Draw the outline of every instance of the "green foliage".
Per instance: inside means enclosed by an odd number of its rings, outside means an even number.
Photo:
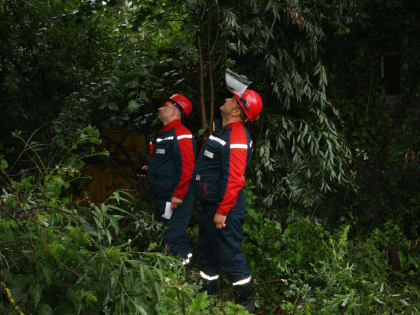
[[[338,185],[348,185],[354,182],[354,173],[350,169],[352,154],[342,137],[337,132],[335,128],[321,111],[315,111],[317,119],[312,123],[302,120],[291,119],[280,115],[272,115],[269,119],[269,128],[265,133],[265,139],[261,142],[258,152],[258,158],[256,164],[256,177],[265,197],[264,202],[271,207],[276,201],[287,198],[294,203],[306,206],[312,206],[319,202],[324,195]]]
[[[35,142],[23,141],[28,149],[24,154],[33,159],[36,171],[23,170],[19,178],[9,176],[5,171],[7,163],[2,162],[1,176],[5,183],[0,196],[0,256],[2,267],[0,271],[1,284],[0,288],[2,311],[18,310],[23,313],[42,314],[161,314],[176,312],[187,314],[249,314],[241,307],[229,302],[226,306],[217,298],[209,299],[205,293],[199,293],[200,283],[191,284],[187,281],[184,267],[178,259],[166,256],[157,251],[165,251],[158,243],[162,232],[161,224],[154,220],[151,207],[143,203],[135,203],[131,193],[124,191],[115,192],[106,202],[98,206],[73,200],[70,189],[81,177],[82,160],[94,154],[86,144],[98,144],[98,131],[90,126],[77,132],[62,145],[52,161],[43,160],[43,148]],[[15,132],[16,136],[23,140],[21,133]]]
[[[415,161],[404,163],[406,153],[412,152],[417,156],[419,145],[418,134],[420,125],[418,112],[419,92],[418,75],[419,63],[418,38],[417,33],[408,26],[415,17],[414,13],[420,8],[418,3],[403,1],[361,1],[354,6],[359,12],[360,23],[356,23],[351,27],[352,31],[348,36],[333,37],[327,38],[325,59],[328,70],[329,86],[328,91],[340,111],[340,117],[344,124],[343,132],[351,146],[362,151],[364,159],[358,160],[358,167],[362,168],[399,169],[416,169]],[[401,28],[397,27],[396,21],[400,21]],[[395,53],[391,56],[387,53],[391,51]]]
[[[419,289],[409,270],[418,265],[405,262],[416,260],[418,249],[400,254],[403,264],[404,274],[394,272],[388,262],[388,248],[394,246],[407,247],[407,240],[396,226],[388,225],[384,231],[374,230],[367,239],[360,238],[352,240],[348,239],[350,226],[346,225],[336,228],[334,234],[326,229],[321,221],[312,221],[291,210],[281,217],[282,221],[273,221],[266,216],[270,213],[260,209],[256,212],[257,199],[254,193],[255,187],[248,181],[246,192],[248,211],[244,226],[245,235],[243,248],[257,284],[258,298],[257,304],[268,311],[298,314],[381,314],[385,313],[408,314],[417,314],[420,308]],[[395,281],[395,277],[399,277],[401,281]],[[272,292],[280,293],[274,296]]]
[[[415,5],[412,1],[344,0],[324,1],[171,1],[89,1],[0,0],[1,32],[4,44],[0,48],[0,131],[4,136],[0,143],[0,175],[2,182],[0,201],[1,291],[0,304],[11,312],[14,302],[25,313],[56,314],[137,313],[232,314],[245,313],[241,307],[198,293],[199,283],[185,275],[177,260],[158,254],[161,226],[153,220],[149,204],[132,200],[129,192],[117,192],[103,205],[81,204],[73,199],[72,192],[82,187],[81,171],[87,158],[99,155],[92,147],[99,143],[97,127],[150,131],[157,102],[165,95],[178,91],[185,93],[198,105],[200,71],[204,72],[204,99],[210,99],[211,93],[207,87],[212,69],[216,103],[226,95],[222,72],[227,67],[247,76],[254,82],[251,86],[264,97],[264,110],[260,119],[249,126],[256,145],[256,157],[249,177],[256,186],[248,185],[247,195],[249,210],[244,228],[245,236],[243,247],[256,278],[259,308],[274,313],[315,314],[418,313],[420,294],[418,286],[418,253],[417,194],[404,192],[398,183],[392,183],[406,201],[396,209],[384,208],[385,224],[371,229],[372,213],[356,210],[355,203],[367,197],[349,193],[354,187],[354,168],[378,165],[399,169],[406,153],[416,157],[401,168],[415,169],[418,158],[418,58]],[[379,56],[393,56],[396,51],[401,59],[400,86],[404,102],[395,107],[387,103]],[[340,184],[353,200],[345,205],[326,205],[321,199],[332,194]],[[397,249],[402,270],[394,271],[388,263],[390,249]],[[197,131],[200,112],[196,106],[190,122]],[[357,161],[353,152],[360,152],[369,160]],[[196,226],[191,236],[197,237]]]
[[[221,8],[223,18],[221,36],[225,46],[225,65],[248,76],[253,81],[252,88],[262,94],[264,101],[264,110],[254,130],[258,135],[257,158],[254,166],[256,181],[267,206],[275,206],[287,200],[299,206],[311,207],[317,204],[324,195],[338,186],[352,184],[354,175],[351,171],[352,153],[344,138],[340,133],[337,108],[328,98],[326,92],[328,81],[327,72],[319,54],[326,36],[325,31],[330,28],[346,29],[353,20],[355,12],[351,1],[316,2],[318,3],[289,1],[281,2],[247,1],[236,5]]]
[[[2,133],[6,134],[22,125],[31,131],[56,117],[62,107],[64,98],[78,87],[81,81],[88,79],[88,72],[95,72],[104,52],[109,46],[103,45],[105,34],[97,30],[93,10],[101,11],[102,4],[85,1],[55,1],[53,5],[49,2],[34,0],[21,2],[12,0],[5,3],[3,17],[1,25],[1,31],[5,36],[1,51],[2,87],[0,105],[5,115],[2,116]]]
[[[352,1],[321,2],[316,4],[287,1],[283,3],[258,1],[216,3],[211,1],[176,1],[169,4],[164,1],[97,2],[85,1],[59,1],[53,5],[49,2],[33,0],[18,6],[16,1],[6,2],[7,21],[2,26],[5,34],[9,34],[3,55],[6,73],[2,78],[4,91],[0,106],[8,106],[6,118],[19,125],[17,118],[20,112],[28,121],[37,126],[53,119],[58,146],[66,141],[62,138],[89,123],[101,129],[116,127],[148,131],[152,122],[151,115],[156,109],[153,103],[167,93],[183,90],[197,104],[200,97],[197,84],[201,69],[198,64],[200,57],[205,59],[205,76],[211,67],[213,72],[216,102],[226,94],[221,78],[226,67],[231,67],[255,81],[252,87],[263,95],[265,107],[255,138],[267,140],[257,147],[260,162],[256,167],[259,186],[268,197],[265,201],[267,205],[290,198],[298,204],[312,205],[326,192],[330,191],[336,182],[343,185],[352,179],[347,164],[351,154],[333,123],[335,108],[326,96],[327,74],[319,56],[325,25],[343,29],[352,21]],[[29,70],[25,73],[17,65],[16,60],[23,60]],[[31,95],[34,91],[45,91],[41,97]],[[27,106],[28,99],[41,101]],[[46,74],[39,80],[34,78],[40,72]],[[23,31],[20,27],[26,20],[28,27]],[[303,156],[311,148],[311,157]],[[8,134],[10,130],[4,126],[4,133]],[[6,147],[13,148],[14,144],[7,143]],[[211,93],[205,89],[203,97]],[[201,48],[195,41],[200,38]],[[191,122],[199,121],[193,116]]]
[[[178,46],[188,48],[186,37],[179,35],[179,23],[162,23],[166,31],[159,29],[160,36],[148,36],[156,31],[157,27],[152,21],[143,24],[141,20],[142,10],[161,13],[164,3],[137,1],[56,1],[52,2],[35,0],[21,2],[13,0],[2,4],[2,21],[0,29],[4,35],[4,44],[0,49],[1,88],[0,105],[4,113],[0,119],[2,134],[9,135],[13,129],[34,130],[54,120],[56,140],[60,145],[64,143],[63,137],[89,124],[102,128],[119,127],[123,126],[127,129],[146,129],[146,124],[150,124],[150,112],[156,111],[151,100],[166,94],[165,89],[160,82],[162,74],[172,68],[170,64],[171,60],[164,51],[168,45],[181,38],[185,41]],[[0,144],[0,151],[5,150],[12,160],[17,157],[14,140],[5,137]],[[164,39],[163,44],[157,42]]]

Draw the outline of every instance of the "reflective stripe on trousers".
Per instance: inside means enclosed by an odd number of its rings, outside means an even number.
[[[202,271],[200,271],[200,276],[204,279],[209,281],[213,281],[218,279],[219,277],[219,275],[212,276],[208,275]]]
[[[251,282],[252,278],[250,275],[249,277],[235,282],[231,284],[233,284],[233,286],[243,285],[247,284]]]
[[[184,265],[189,264],[191,260],[189,259],[192,258],[192,253],[190,253],[186,256],[188,257],[182,261],[183,266]]]

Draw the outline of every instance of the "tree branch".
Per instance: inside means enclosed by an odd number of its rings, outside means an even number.
[[[210,87],[210,119],[208,123],[210,127],[214,120],[214,91],[213,72],[212,55],[210,41],[211,33],[211,29],[212,7],[212,0],[208,0],[209,11],[208,18],[208,27],[207,32],[208,30],[207,38],[208,60],[209,81]]]
[[[197,32],[197,38],[199,54],[200,72],[200,95],[201,115],[201,128],[206,130],[207,126],[207,121],[206,108],[204,90],[204,71],[203,56],[200,32],[201,23],[200,22],[199,29]]]

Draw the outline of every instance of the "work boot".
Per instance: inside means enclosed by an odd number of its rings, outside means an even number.
[[[247,311],[251,313],[255,311],[254,292],[254,290],[252,282],[246,283],[248,284],[234,286],[235,293],[235,303],[243,306]]]
[[[200,291],[201,292],[207,291],[208,296],[209,295],[212,295],[216,293],[218,279],[219,277],[219,275],[212,273],[208,274],[201,270],[200,271],[200,276],[203,282],[203,285]]]
[[[217,280],[208,280],[202,279],[203,283],[202,287],[200,291],[201,292],[207,291],[207,295],[213,295],[216,293],[217,287]]]

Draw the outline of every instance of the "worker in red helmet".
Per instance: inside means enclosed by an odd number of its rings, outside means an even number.
[[[243,305],[249,312],[255,308],[251,273],[241,250],[242,234],[242,225],[246,209],[246,203],[243,188],[245,181],[245,171],[252,159],[253,147],[252,141],[245,125],[245,121],[254,121],[259,115],[262,109],[262,100],[257,92],[247,89],[242,95],[238,95],[225,99],[225,103],[220,107],[220,111],[222,119],[221,124],[210,136],[208,140],[204,145],[197,159],[192,181],[195,196],[200,201],[199,237],[197,247],[197,256],[200,269],[200,274],[204,282],[203,288],[210,294],[215,292],[220,272],[227,273],[237,293],[236,303]]]
[[[173,255],[181,257],[184,265],[191,265],[192,257],[186,232],[190,219],[194,201],[194,197],[190,189],[190,182],[194,168],[195,158],[195,140],[191,133],[182,123],[182,118],[187,118],[192,110],[193,105],[188,98],[180,94],[175,94],[163,100],[163,104],[158,110],[158,116],[163,126],[154,142],[150,144],[150,162],[141,168],[147,171],[148,183],[155,197],[156,216],[162,221],[166,228],[163,237],[163,241]]]

